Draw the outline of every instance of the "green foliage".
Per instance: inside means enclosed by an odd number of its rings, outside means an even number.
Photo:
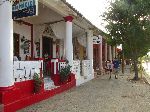
[[[146,55],[142,57],[142,60],[146,62],[150,62],[150,56],[148,55]]]
[[[42,86],[43,81],[36,72],[33,77],[34,83],[34,91],[35,93],[39,92]]]
[[[60,78],[61,82],[63,82],[67,80],[71,72],[71,67],[72,66],[68,65],[66,66],[60,70]]]
[[[115,2],[111,3],[111,5],[108,11],[103,15],[104,19],[108,24],[106,27],[107,30],[109,34],[109,43],[113,45],[114,44],[122,44],[123,48],[123,53],[124,51],[125,58],[129,58],[133,60],[135,66],[134,67],[135,71],[137,71],[137,62],[138,58],[143,56],[147,54],[147,53],[150,49],[150,0],[116,0]],[[137,72],[134,74],[138,74]]]
[[[136,53],[136,58],[143,56],[149,51],[150,47],[150,20],[149,22],[150,14],[150,0],[117,0],[113,3],[111,3],[111,8],[110,6],[109,11],[104,14],[104,20],[109,23],[108,24],[106,28],[109,33],[110,37],[108,39],[108,43],[112,44],[110,45],[119,44],[123,44],[124,49],[126,58],[127,57],[133,57],[133,52]]]

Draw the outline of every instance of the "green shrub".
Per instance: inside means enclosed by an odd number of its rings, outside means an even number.
[[[72,66],[68,65],[66,66],[60,70],[60,81],[63,82],[67,80],[71,72],[71,67]]]
[[[34,83],[34,93],[36,93],[40,91],[42,86],[43,81],[36,72],[33,77]]]

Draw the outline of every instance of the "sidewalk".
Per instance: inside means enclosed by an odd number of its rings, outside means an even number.
[[[133,76],[127,72],[124,74],[119,73],[119,79],[115,79],[113,74],[112,79],[109,80],[109,75],[108,75],[99,76],[93,80],[86,83],[85,84],[70,90],[46,100],[19,111],[17,112],[149,112],[150,110],[150,86],[144,82],[142,81],[134,82],[128,80],[132,77],[133,79]]]

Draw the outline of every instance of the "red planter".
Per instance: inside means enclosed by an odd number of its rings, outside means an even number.
[[[26,81],[15,83],[15,88],[9,91],[1,91],[0,94],[0,102],[5,105],[4,106],[4,108],[3,106],[4,112],[17,112],[15,111],[25,107],[40,101],[46,99],[62,92],[71,88],[72,86],[73,88],[76,84],[76,81],[74,76],[72,73],[69,78],[67,83],[63,83],[61,86],[60,83],[58,79],[58,76],[56,79],[57,74],[54,79],[55,79],[55,83],[59,83],[59,87],[55,88],[51,90],[47,90],[45,91],[43,86],[45,85],[43,83],[42,88],[38,93],[34,94],[33,91],[34,87],[33,80]]]
[[[56,75],[52,75],[51,77],[53,81],[55,86],[59,86],[60,84],[60,78],[59,74],[54,74]]]
[[[52,75],[51,77],[54,82],[54,85],[57,86],[65,84],[75,79],[75,75],[72,73],[71,73],[66,81],[62,82],[61,83],[60,76],[59,74]]]

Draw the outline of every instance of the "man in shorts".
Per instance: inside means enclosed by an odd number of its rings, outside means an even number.
[[[109,59],[106,64],[106,69],[109,73],[110,75],[109,79],[111,79],[112,72],[113,68],[113,65]]]
[[[116,57],[113,61],[114,71],[115,75],[115,79],[118,79],[119,66],[119,64],[120,64],[118,59]]]

